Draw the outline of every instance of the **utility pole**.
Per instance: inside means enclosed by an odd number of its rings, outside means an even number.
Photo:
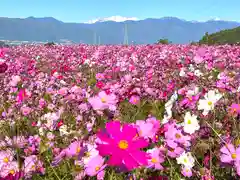
[[[101,44],[101,40],[99,35],[98,37],[98,44],[99,46]]]
[[[94,40],[93,44],[96,45],[97,43],[97,35],[95,31],[94,33],[93,42]]]
[[[125,21],[124,28],[124,44],[127,45],[128,45],[128,29],[127,24]]]

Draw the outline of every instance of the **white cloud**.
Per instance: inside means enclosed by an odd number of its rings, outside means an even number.
[[[104,18],[99,18],[92,20],[91,20],[87,22],[84,23],[91,24],[98,22],[112,21],[119,22],[123,22],[128,20],[132,20],[135,21],[139,20],[138,18],[134,17],[128,17],[117,16],[113,16]]]

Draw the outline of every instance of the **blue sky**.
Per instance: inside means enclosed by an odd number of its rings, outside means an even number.
[[[85,22],[93,19],[113,16],[118,15],[126,17],[136,17],[140,19],[151,18],[160,18],[166,16],[173,16],[188,20],[196,20],[203,21],[215,18],[226,20],[231,20],[240,21],[240,0],[0,0],[0,17],[18,17],[23,18],[31,16],[40,17],[52,17],[67,22]]]

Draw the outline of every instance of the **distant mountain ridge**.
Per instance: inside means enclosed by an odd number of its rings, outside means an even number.
[[[240,22],[217,20],[211,20],[204,22],[196,22],[184,20],[174,17],[166,17],[158,19],[149,18],[144,20],[128,20],[124,22],[117,22],[106,19],[100,22],[96,21],[95,23],[66,23],[51,17],[38,18],[32,17],[24,18],[26,19],[0,17],[0,39],[8,40],[29,41],[48,41],[61,42],[62,39],[69,40],[76,43],[86,43],[91,44],[96,43],[100,40],[100,44],[121,44],[124,40],[124,28],[127,23],[127,34],[129,43],[133,42],[135,44],[146,44],[155,43],[158,39],[165,38],[169,39],[172,43],[189,43],[193,41],[199,41],[207,31],[210,34],[227,29],[231,29],[240,26]]]

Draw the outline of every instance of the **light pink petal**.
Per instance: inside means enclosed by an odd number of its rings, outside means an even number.
[[[220,156],[221,161],[225,163],[231,163],[233,161],[231,157],[227,155],[224,154]]]
[[[161,164],[157,163],[156,165],[155,163],[155,169],[162,170],[163,170],[163,166]]]

